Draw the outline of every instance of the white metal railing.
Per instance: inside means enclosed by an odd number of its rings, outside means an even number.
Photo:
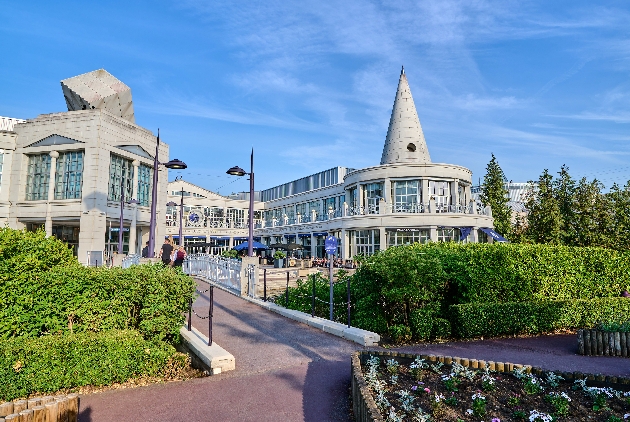
[[[123,258],[121,265],[123,269],[131,267],[133,265],[139,265],[140,261],[140,256],[136,254],[131,254],[133,255],[128,255],[127,257]]]
[[[187,275],[200,276],[222,285],[240,292],[241,290],[241,273],[242,263],[238,260],[215,255],[203,254],[192,254],[187,256],[183,263],[182,268]]]

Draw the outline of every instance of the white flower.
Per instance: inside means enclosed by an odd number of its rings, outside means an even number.
[[[466,414],[472,415],[474,413],[472,409],[467,409],[466,412]]]
[[[630,413],[628,413],[624,415],[624,419],[628,419],[630,417]]]
[[[476,393],[472,396],[472,400],[485,400],[485,397],[480,393]]]
[[[547,422],[552,422],[553,420],[552,416],[549,415],[541,412],[539,412],[536,410],[531,410],[530,413],[529,421],[532,422],[536,421]]]

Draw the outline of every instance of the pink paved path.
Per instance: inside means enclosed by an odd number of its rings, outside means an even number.
[[[188,381],[98,393],[81,396],[79,420],[83,422],[158,421],[318,421],[349,421],[350,354],[361,347],[264,310],[255,305],[215,288],[214,340],[236,357],[236,370],[215,376]],[[410,353],[436,353],[462,357],[535,365],[554,370],[592,372],[613,375],[630,375],[628,358],[576,356],[576,340],[574,335],[565,335],[436,344],[423,344],[395,349]],[[194,307],[201,316],[207,314],[207,294],[198,298]],[[207,334],[207,321],[192,317],[195,327]],[[205,290],[208,286],[201,284],[200,289]]]

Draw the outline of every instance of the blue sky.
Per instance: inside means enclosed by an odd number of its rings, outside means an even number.
[[[379,163],[401,65],[404,65],[433,161],[463,165],[471,169],[476,182],[494,152],[509,180],[524,181],[537,178],[545,167],[555,172],[566,163],[574,176],[596,177],[608,184],[630,180],[630,4],[626,1],[518,1],[452,0],[379,2],[346,0],[342,2],[297,0],[242,2],[227,1],[19,2],[3,0],[0,9],[0,83],[0,116],[26,118],[66,109],[58,81],[103,67],[132,88],[137,123],[153,131],[161,130],[163,140],[171,145],[171,156],[186,161],[190,169],[182,173],[185,179],[224,194],[248,189],[247,181],[224,174],[231,165],[248,166],[250,148],[255,147],[256,189],[266,188],[338,165],[359,168]]]

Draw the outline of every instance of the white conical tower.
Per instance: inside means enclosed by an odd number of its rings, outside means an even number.
[[[403,67],[402,69],[384,146],[380,164],[413,163],[429,163],[431,162],[429,153],[409,86]]]

